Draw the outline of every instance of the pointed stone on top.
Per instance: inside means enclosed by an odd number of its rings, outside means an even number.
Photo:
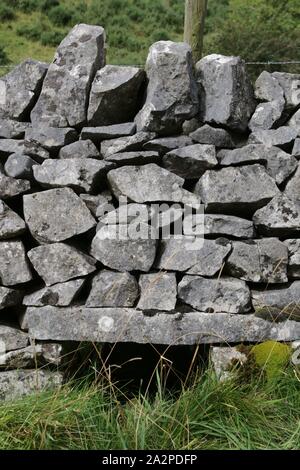
[[[77,24],[70,32],[58,47],[53,61],[49,68],[45,78],[41,94],[36,105],[31,113],[31,120],[34,125],[39,125],[43,123],[53,127],[71,127],[83,125],[86,121],[90,86],[98,69],[104,66],[105,60],[105,52],[104,48],[105,34],[103,27],[83,24]]]

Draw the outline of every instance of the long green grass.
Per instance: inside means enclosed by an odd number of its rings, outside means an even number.
[[[201,449],[300,449],[300,404],[299,379],[296,372],[290,369],[282,373],[280,377],[270,382],[265,380],[262,376],[247,378],[242,382],[240,378],[222,383],[217,381],[212,371],[209,370],[196,379],[191,387],[184,389],[176,397],[159,386],[156,395],[151,397],[139,395],[127,399],[117,387],[107,383],[99,385],[69,384],[54,392],[46,392],[14,402],[3,403],[0,407],[0,449],[99,449],[103,450],[116,449],[145,449],[192,450]]]

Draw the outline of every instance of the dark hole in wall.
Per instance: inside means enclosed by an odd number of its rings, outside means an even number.
[[[192,382],[193,378],[198,371],[205,367],[208,359],[208,349],[205,345],[185,346],[174,346],[127,343],[118,343],[114,345],[110,344],[104,344],[102,348],[102,359],[104,366],[105,375],[120,389],[128,396],[137,392],[146,392],[155,393],[159,386],[163,389],[175,392],[181,390],[183,384],[187,386]]]

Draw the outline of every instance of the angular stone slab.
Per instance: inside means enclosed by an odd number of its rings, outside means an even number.
[[[2,160],[12,154],[17,153],[25,153],[24,140],[12,139],[0,139],[0,154],[1,160]]]
[[[92,258],[84,253],[64,243],[52,243],[54,244],[40,246],[30,250],[27,254],[34,268],[47,286],[68,281],[75,278],[85,276],[95,271],[96,269],[95,265],[96,261]]]
[[[46,287],[43,288],[30,294],[25,295],[23,301],[23,305],[30,306],[43,306],[47,305],[60,306],[69,306],[81,289],[86,279],[76,279],[67,282],[55,284],[54,286]]]
[[[161,313],[153,316],[146,316],[140,311],[133,309],[99,308],[84,308],[80,307],[66,308],[48,307],[28,308],[26,313],[30,335],[34,338],[42,340],[107,342],[111,343],[120,342],[131,342],[143,344],[189,345],[196,344],[251,342],[260,342],[270,339],[281,341],[292,341],[300,339],[300,324],[293,321],[286,321],[278,324],[258,318],[253,315],[218,313],[210,313],[194,312],[170,314]]]
[[[11,154],[8,158],[4,166],[5,173],[10,177],[15,178],[26,179],[32,181],[33,177],[32,167],[38,163],[29,156],[22,154]]]
[[[119,166],[128,165],[138,165],[158,162],[161,158],[158,152],[152,151],[136,151],[134,152],[123,152],[115,154],[105,158],[106,161],[112,162]]]
[[[0,310],[9,307],[16,305],[21,301],[23,296],[20,290],[19,292],[18,290],[0,286]]]
[[[300,97],[299,93],[300,83],[300,74],[294,74],[283,72],[272,72],[272,76],[278,81],[284,92],[284,98],[285,96],[287,110],[290,111],[296,109],[300,104]]]
[[[119,224],[121,225],[107,225],[98,230],[91,244],[91,255],[99,261],[105,266],[115,270],[123,272],[130,271],[141,271],[146,272],[150,270],[154,262],[156,251],[157,240],[150,238],[149,230],[149,226],[145,224],[141,224],[141,228],[144,227],[148,238],[139,238],[135,239],[130,237],[130,226]]]
[[[297,169],[297,170],[290,180],[288,182],[285,189],[284,194],[289,198],[296,202],[298,205],[300,201],[300,168],[299,163]]]
[[[6,75],[0,79],[0,116],[22,121],[28,119],[30,112],[35,104],[37,98],[40,92],[44,78],[48,68],[47,64],[30,59],[27,59],[16,67]]]
[[[139,279],[140,297],[137,307],[137,309],[148,310],[171,311],[175,309],[177,298],[177,285],[175,273],[171,273],[157,272],[158,273],[142,274]]]
[[[25,141],[41,146],[47,150],[52,154],[56,155],[61,148],[78,140],[78,134],[74,129],[70,128],[64,128],[48,127],[44,125],[40,127],[33,127],[26,130],[25,135]]]
[[[33,141],[24,141],[24,146],[23,153],[29,156],[30,156],[39,163],[40,163],[49,158],[50,158],[50,152],[44,148],[38,143]]]
[[[145,143],[143,147],[147,150],[160,152],[160,154],[164,154],[172,150],[189,146],[194,144],[191,138],[185,135],[179,135],[181,136],[167,137],[163,137],[154,139],[149,141],[150,142]]]
[[[49,343],[47,344],[37,344],[28,346],[24,348],[4,353],[0,353],[0,369],[21,369],[36,368],[36,366],[54,365],[58,366],[62,364],[62,356],[63,348],[61,344],[57,343]]]
[[[109,191],[105,191],[100,193],[102,194],[96,195],[84,194],[80,194],[80,197],[84,202],[95,218],[97,215],[97,211],[99,208],[99,213],[103,214],[105,210],[113,210],[112,199],[112,197]]]
[[[232,242],[232,251],[228,258],[225,268],[227,273],[234,277],[251,282],[275,284],[278,283],[284,283],[288,281],[287,275],[288,253],[287,247],[276,238],[269,238],[247,241],[236,241]]]
[[[258,129],[262,129],[267,130],[273,128],[280,119],[284,110],[285,102],[284,100],[280,101],[275,101],[264,103],[260,103],[257,107],[253,115],[252,116],[248,126],[250,130],[254,131]]]
[[[24,215],[26,223],[33,237],[40,243],[47,243],[63,241],[75,236],[86,232],[97,224],[96,223],[85,203],[79,198],[71,188],[60,188],[24,196]]]
[[[22,242],[17,240],[9,241],[0,241],[0,274],[1,284],[5,286],[12,286],[30,281],[32,279],[32,275],[29,267],[24,246]]]
[[[287,126],[282,126],[277,129],[273,129],[267,130],[260,129],[256,130],[250,134],[248,141],[249,144],[262,144],[268,147],[277,146],[284,149],[292,145],[297,136],[297,132],[294,128]]]
[[[273,289],[267,289],[263,291],[259,290],[252,290],[252,299],[256,314],[264,318],[275,319],[281,321],[285,319],[294,320],[300,322],[300,281],[296,281],[285,287]]]
[[[201,109],[200,118],[205,122],[228,127],[235,130],[242,131],[246,131],[249,120],[255,108],[254,94],[250,79],[247,74],[245,63],[240,57],[227,56],[216,54],[211,54],[201,59],[196,65],[196,72],[200,90],[200,99]]]
[[[289,279],[300,279],[300,239],[289,239],[282,242],[287,246],[289,254],[288,271],[288,275]],[[299,298],[299,304],[300,302],[300,296]]]
[[[266,71],[263,71],[256,80],[255,85],[255,95],[258,100],[263,101],[271,102],[272,101],[284,101],[285,103],[284,96],[284,92],[282,87],[277,79],[270,73]]]
[[[1,347],[0,356],[3,353],[24,348],[28,345],[29,339],[28,334],[23,332],[19,329],[8,325],[0,325],[0,343]]]
[[[141,89],[142,85],[145,80],[145,73],[142,69],[135,67],[111,65],[106,65],[105,67],[97,71],[91,88],[88,111],[88,124],[94,126],[101,126],[117,124],[124,122],[128,122],[134,119],[138,111]]]
[[[91,291],[86,302],[86,307],[132,307],[134,304],[139,294],[138,284],[134,276],[128,273],[119,273],[107,270],[102,270],[93,278]]]
[[[214,168],[218,164],[215,147],[211,145],[199,144],[193,145],[173,150],[167,153],[163,158],[163,166],[168,170],[186,179],[191,179],[200,178],[205,172],[208,169]]]
[[[200,200],[198,196],[182,188],[184,181],[182,178],[162,168],[155,164],[148,164],[141,166],[127,166],[112,170],[108,174],[108,181],[114,194],[118,198],[122,195],[128,197],[131,201],[140,203],[160,201],[171,202],[177,202],[189,204],[199,204]],[[135,184],[131,184],[134,180]]]
[[[227,148],[229,149],[237,147],[231,136],[225,129],[215,128],[207,124],[205,124],[191,133],[190,132],[190,137],[193,141],[198,143],[203,144],[213,145],[219,148]]]
[[[205,276],[213,276],[220,272],[226,257],[231,250],[231,244],[227,239],[209,240],[205,239],[200,241],[200,245],[197,244],[197,238],[190,236],[183,236],[180,240],[173,237],[160,241],[159,249],[157,259],[155,263],[155,268],[171,271],[188,271],[189,274],[197,274]]]
[[[63,382],[63,377],[62,373],[45,370],[38,370],[35,369],[31,370],[16,370],[0,372],[0,400],[6,401],[19,399],[26,396],[34,394],[42,391],[55,389],[61,386]]]
[[[256,164],[250,166],[234,167],[224,168],[218,171],[208,170],[200,179],[195,188],[194,192],[200,196],[205,205],[206,210],[214,212],[235,213],[237,212],[242,213],[255,211],[268,203],[272,198],[280,193],[273,178],[270,177],[263,166]],[[234,180],[234,188],[231,186]]]
[[[44,123],[49,126],[60,127],[73,127],[83,125],[86,121],[86,116],[89,97],[89,92],[91,84],[97,70],[103,66],[105,62],[105,53],[104,49],[105,33],[103,27],[83,24],[77,24],[64,39],[59,46],[56,52],[53,63],[49,67],[47,74],[44,81],[41,94],[31,114],[31,121],[35,126]]]
[[[297,132],[297,136],[300,137],[300,108],[291,118],[288,122],[287,125],[292,128],[294,128]]]
[[[63,188],[67,186],[72,188],[80,192],[92,192],[96,190],[98,185],[105,177],[108,171],[116,166],[111,162],[106,162],[90,158],[72,158],[62,160],[52,159],[46,160],[42,165],[38,165],[33,168],[34,176],[35,180],[42,186],[46,188],[52,188],[59,187]]]
[[[290,236],[300,233],[300,209],[296,203],[283,194],[280,194],[272,199],[266,206],[260,209],[254,214],[253,219],[254,224],[260,234],[268,236],[279,236],[277,237]]]
[[[25,132],[27,128],[31,127],[31,123],[24,122],[20,122],[9,119],[1,119],[0,117],[0,138],[9,139],[23,139],[25,135]]]
[[[248,220],[233,216],[218,214],[205,214],[204,219],[204,231],[205,235],[224,236],[228,236],[232,237],[245,239],[254,237],[254,229],[253,222]]]
[[[2,174],[0,174],[0,198],[4,200],[27,193],[30,190],[31,186],[29,181],[25,180],[8,177]]]
[[[268,172],[275,180],[277,184],[281,184],[297,169],[297,160],[293,156],[274,146],[270,147],[260,144],[250,144],[240,148],[232,150],[222,150],[218,152],[218,158],[222,166],[233,166],[252,163],[260,163],[264,164]]]
[[[63,159],[76,158],[94,158],[96,159],[101,157],[98,150],[94,144],[91,140],[81,140],[70,144],[62,148],[59,152],[59,158]]]
[[[106,140],[102,141],[101,146],[101,153],[105,159],[115,154],[122,152],[137,151],[143,149],[143,144],[147,142],[155,137],[155,133],[143,132],[138,132],[136,134],[115,139]]]
[[[25,223],[23,219],[19,215],[13,211],[2,201],[0,201],[0,240],[16,237],[24,233],[26,229]]]
[[[198,110],[198,98],[197,87],[193,72],[192,52],[190,46],[186,43],[176,43],[169,41],[160,41],[153,44],[150,48],[146,64],[146,70],[148,81],[147,97],[144,106],[135,119],[138,131],[151,131],[166,135],[180,132],[184,121],[195,116]]]
[[[232,278],[208,279],[198,276],[184,276],[178,287],[178,298],[191,307],[202,312],[214,313],[218,312],[233,313],[243,313],[248,312],[251,308],[251,301],[250,290],[246,283],[243,281]]]
[[[84,140],[90,139],[97,146],[104,140],[112,139],[116,139],[122,137],[134,135],[136,131],[136,125],[133,121],[128,123],[114,124],[115,125],[108,126],[88,127],[84,127],[81,132],[81,139]]]

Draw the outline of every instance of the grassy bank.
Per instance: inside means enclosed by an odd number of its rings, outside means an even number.
[[[159,387],[156,395],[150,398],[139,395],[126,401],[124,394],[114,386],[107,384],[97,385],[67,385],[58,391],[45,393],[16,402],[8,402],[0,405],[0,449],[9,449],[174,449],[298,449],[300,445],[300,405],[299,378],[293,369],[284,371],[280,377],[268,382],[261,376],[222,383],[218,383],[210,370],[196,380],[191,388],[184,390],[175,398],[171,393],[162,391]]]

